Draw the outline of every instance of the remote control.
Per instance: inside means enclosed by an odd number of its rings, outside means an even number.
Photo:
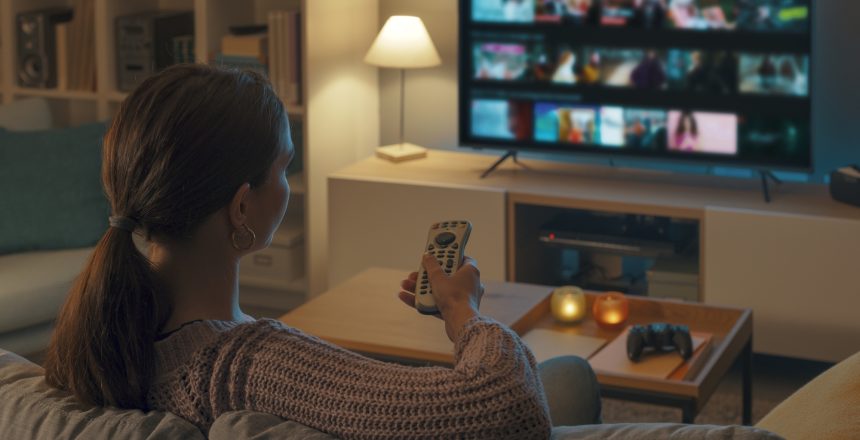
[[[429,230],[424,252],[432,255],[440,264],[446,274],[451,275],[460,267],[464,254],[464,250],[470,235],[472,227],[470,221],[460,220],[450,220],[432,224]],[[440,313],[433,298],[427,272],[419,262],[419,268],[416,286],[416,298],[415,305],[417,310],[422,314],[431,315]]]

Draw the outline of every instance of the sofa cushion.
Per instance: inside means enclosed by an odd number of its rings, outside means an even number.
[[[860,353],[857,353],[818,376],[793,394],[764,417],[756,426],[778,433],[790,439],[857,439],[860,435]]]
[[[105,123],[95,123],[73,128],[43,131],[13,132],[0,129],[0,206],[5,212],[0,218],[0,254],[34,250],[80,248],[94,245],[106,230],[110,208],[101,186],[101,141],[106,129]]]
[[[195,426],[172,414],[161,412],[144,412],[137,410],[121,410],[113,408],[94,407],[81,404],[70,394],[50,387],[45,383],[42,368],[10,353],[0,350],[0,403],[0,439],[101,439],[105,438],[130,439],[204,439],[203,435]]]
[[[54,329],[54,321],[44,323],[9,332],[0,333],[0,346],[25,356],[30,355],[41,355],[48,345]]]
[[[84,266],[91,252],[91,248],[69,250],[32,252],[0,256],[0,333],[5,333],[45,323],[54,319],[72,283]]]
[[[667,423],[624,423],[620,424],[587,425],[567,427],[553,427],[552,440],[648,440],[655,439],[678,440],[780,440],[782,437],[764,430],[743,426],[690,425]]]

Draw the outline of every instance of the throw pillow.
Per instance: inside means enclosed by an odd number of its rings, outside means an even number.
[[[94,123],[73,128],[39,131],[13,132],[0,129],[0,206],[2,210],[0,217],[0,254],[27,251],[86,247],[95,244],[105,231],[110,210],[101,185],[101,141],[106,129],[105,123]]]

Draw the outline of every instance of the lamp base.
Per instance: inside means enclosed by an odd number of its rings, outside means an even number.
[[[396,163],[416,159],[422,158],[427,156],[427,149],[417,145],[409,143],[405,143],[401,144],[395,144],[376,148],[376,156]]]

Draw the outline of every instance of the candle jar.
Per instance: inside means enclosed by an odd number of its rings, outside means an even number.
[[[562,286],[553,290],[551,298],[551,311],[553,316],[558,322],[565,323],[576,323],[585,318],[587,311],[586,298],[584,292],[579,287],[573,286]]]
[[[628,300],[622,293],[614,292],[607,292],[596,297],[593,304],[593,317],[600,327],[610,330],[616,330],[623,327],[628,317],[629,312]]]

